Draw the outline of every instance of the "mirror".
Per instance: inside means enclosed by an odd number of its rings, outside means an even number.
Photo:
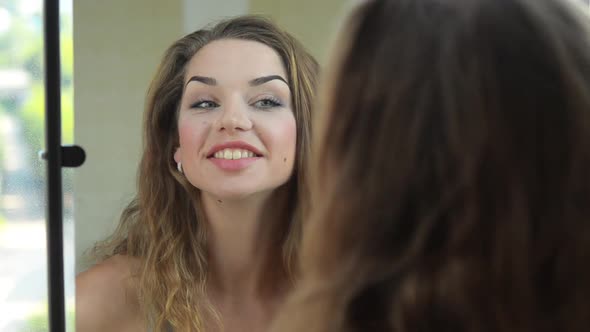
[[[337,24],[349,3],[343,0],[316,1],[312,0],[246,0],[216,1],[176,0],[164,2],[156,0],[135,0],[122,2],[111,0],[98,2],[88,1],[77,3],[74,7],[74,30],[75,142],[87,151],[87,159],[85,165],[75,171],[74,184],[77,272],[88,268],[88,263],[82,259],[84,251],[91,247],[93,243],[108,236],[117,224],[120,213],[133,196],[135,190],[136,168],[141,152],[141,129],[144,100],[148,84],[165,49],[175,40],[185,34],[226,17],[247,13],[267,15],[299,39],[319,61],[323,62]]]

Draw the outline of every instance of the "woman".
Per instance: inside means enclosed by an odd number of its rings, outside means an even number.
[[[590,331],[590,50],[587,9],[573,2],[554,0],[364,0],[348,23],[328,83],[314,139],[311,195],[312,212],[303,234],[301,280],[271,329],[278,332],[419,331]]]
[[[105,260],[77,277],[77,331],[160,331],[172,329],[176,331],[263,331],[290,288],[299,236],[301,201],[297,198],[306,191],[306,158],[309,150],[311,109],[318,67],[315,61],[294,38],[265,19],[246,16],[226,20],[209,29],[199,30],[180,39],[168,49],[150,87],[144,121],[144,150],[139,168],[137,196],[123,212],[120,226],[112,238],[97,248]]]

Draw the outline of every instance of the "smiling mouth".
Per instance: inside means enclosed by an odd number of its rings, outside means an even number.
[[[262,156],[246,149],[234,149],[226,148],[228,149],[223,149],[216,152],[207,157],[210,158],[232,160],[251,158],[257,158]]]

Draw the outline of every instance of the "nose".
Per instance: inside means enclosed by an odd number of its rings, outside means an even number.
[[[234,101],[235,102],[226,103],[222,109],[221,115],[218,122],[218,131],[227,131],[228,133],[232,133],[240,131],[246,131],[251,129],[253,125],[251,120],[248,114],[248,106],[244,102]]]

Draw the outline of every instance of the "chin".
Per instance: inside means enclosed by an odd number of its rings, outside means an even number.
[[[241,200],[245,199],[254,195],[254,193],[248,192],[232,191],[227,192],[213,193],[213,197],[214,196],[219,199],[226,200]]]
[[[240,188],[233,186],[235,187],[225,189],[223,188],[218,188],[207,192],[218,199],[229,200],[241,200],[271,193],[273,189],[255,188]]]
[[[253,181],[217,181],[216,185],[214,185],[213,181],[209,181],[201,186],[194,185],[202,192],[207,194],[216,199],[225,200],[241,200],[251,198],[262,197],[270,195],[285,184],[288,181],[256,181],[259,179],[250,179]]]

